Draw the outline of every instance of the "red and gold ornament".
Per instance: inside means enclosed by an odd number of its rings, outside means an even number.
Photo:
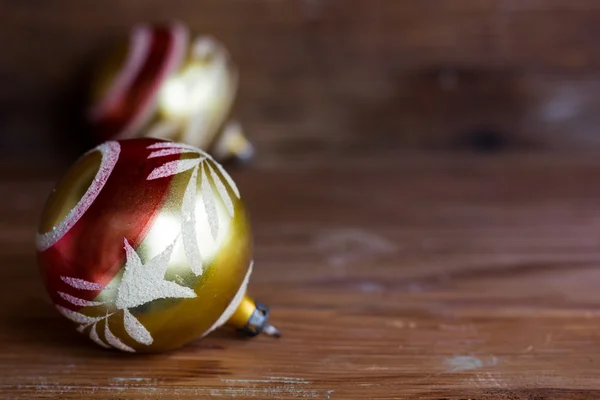
[[[154,139],[134,139],[106,142],[81,157],[70,169],[52,192],[43,211],[36,242],[42,277],[51,298],[62,315],[78,324],[78,329],[100,346],[131,352],[155,352],[173,349],[228,323],[251,336],[262,331],[277,336],[278,330],[267,324],[268,310],[245,295],[252,269],[252,240],[248,214],[235,184],[225,170],[206,153],[190,145]]]
[[[186,27],[182,23],[175,22],[171,24],[140,24],[131,30],[128,41],[121,43],[99,67],[91,86],[91,104],[87,112],[87,118],[97,141],[116,140],[138,137],[159,138],[187,143],[209,152],[215,159],[222,161],[232,158],[244,161],[252,157],[253,147],[244,135],[238,122],[228,120],[236,95],[238,83],[238,72],[225,48],[213,38],[206,36],[191,38]]]

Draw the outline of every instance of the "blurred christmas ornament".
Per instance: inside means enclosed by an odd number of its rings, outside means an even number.
[[[153,352],[174,349],[225,324],[229,324],[252,336],[262,332],[278,337],[278,330],[267,324],[268,310],[245,295],[252,268],[252,243],[249,219],[236,185],[223,168],[206,153],[192,146],[161,140],[141,138],[106,142],[83,156],[73,165],[50,195],[42,215],[36,242],[42,277],[52,300],[62,315],[78,324],[78,330],[102,347],[132,352]]]
[[[148,24],[137,25],[131,32],[128,43],[121,43],[98,69],[92,84],[91,105],[86,115],[98,142],[139,137],[161,138],[190,144],[211,153],[217,160],[222,161],[232,158],[242,161],[249,160],[253,154],[253,147],[244,135],[239,123],[228,120],[236,95],[238,83],[238,73],[225,48],[209,36],[199,36],[190,40],[186,27],[179,22],[168,25]]]

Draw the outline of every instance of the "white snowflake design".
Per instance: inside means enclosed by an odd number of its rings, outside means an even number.
[[[212,238],[216,239],[220,227],[215,204],[215,195],[209,176],[231,219],[234,215],[235,209],[228,190],[221,180],[215,168],[227,182],[234,194],[239,198],[239,192],[233,181],[219,164],[204,162],[212,159],[209,155],[192,146],[171,142],[161,142],[147,147],[152,151],[148,159],[178,154],[192,154],[198,157],[167,162],[151,172],[147,180],[160,179],[191,170],[191,176],[185,190],[181,212],[181,232],[167,248],[144,264],[135,250],[125,237],[124,242],[126,261],[122,277],[118,283],[106,286],[72,277],[60,276],[64,282],[75,289],[86,291],[116,291],[115,302],[92,301],[79,298],[63,292],[58,292],[59,296],[67,302],[79,307],[105,306],[108,310],[104,316],[91,317],[56,304],[57,309],[67,318],[79,324],[78,331],[82,333],[89,329],[89,338],[104,348],[114,348],[128,352],[136,352],[128,345],[110,331],[109,318],[122,311],[124,328],[128,335],[139,344],[151,345],[154,340],[149,332],[129,310],[159,299],[176,298],[196,298],[195,290],[164,279],[174,247],[181,235],[185,254],[190,268],[196,276],[202,275],[204,269],[203,260],[196,238],[196,190],[200,172],[200,187]],[[104,321],[104,337],[106,342],[99,337],[97,323]]]

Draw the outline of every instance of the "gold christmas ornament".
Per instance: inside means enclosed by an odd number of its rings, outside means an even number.
[[[189,144],[209,152],[218,162],[232,158],[245,161],[253,156],[253,147],[246,138],[238,121],[229,120],[238,87],[238,72],[225,48],[214,39],[208,36],[190,37],[188,30],[183,24],[175,22],[171,24],[140,24],[131,30],[128,41],[121,43],[97,69],[91,88],[91,105],[87,112],[87,118],[98,142],[139,137],[161,138]]]
[[[154,139],[132,139],[106,142],[82,156],[69,170],[50,195],[42,214],[36,242],[42,277],[49,294],[61,314],[78,325],[77,329],[100,346],[130,352],[157,352],[177,348],[226,324],[252,336],[262,332],[278,337],[279,331],[267,324],[268,309],[245,295],[252,270],[252,241],[249,217],[236,185],[226,171],[206,153],[190,145]]]

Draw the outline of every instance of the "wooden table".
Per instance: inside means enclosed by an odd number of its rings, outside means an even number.
[[[279,340],[267,337],[243,340],[224,330],[169,354],[134,356],[102,350],[77,333],[48,303],[37,275],[32,236],[42,203],[58,174],[52,172],[3,171],[0,180],[0,344],[0,398],[173,399],[225,398],[242,399],[504,399],[509,400],[600,399],[600,294],[597,287],[600,281],[600,163],[592,158],[510,155],[484,156],[448,156],[364,157],[316,161],[300,158],[284,163],[261,161],[233,172],[253,216],[257,264],[249,292],[273,308],[272,320],[285,335]]]

